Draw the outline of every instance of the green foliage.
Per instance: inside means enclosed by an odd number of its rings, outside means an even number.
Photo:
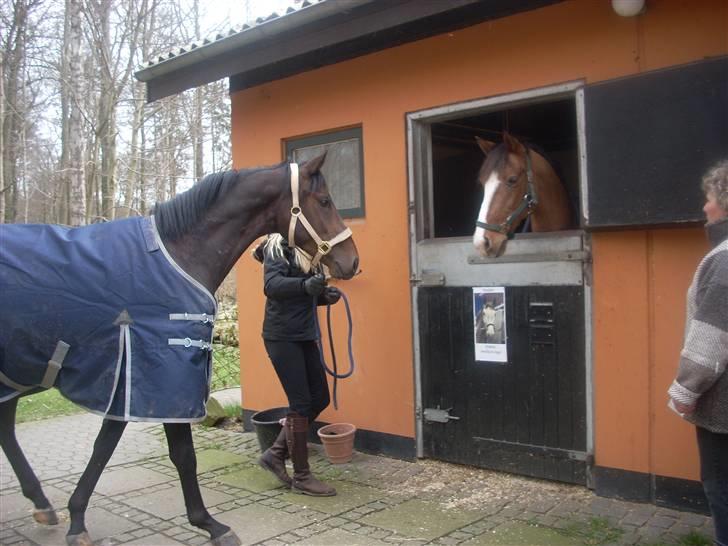
[[[214,344],[213,357],[213,375],[211,383],[211,391],[215,391],[226,388],[240,385],[240,367],[239,348],[236,346],[229,346],[218,344]]]
[[[241,407],[237,404],[233,405],[224,405],[224,409],[226,417],[233,419],[241,418]]]
[[[678,542],[678,546],[710,546],[714,543],[709,537],[695,531],[691,531],[690,533],[681,537]]]
[[[55,389],[51,389],[23,397],[19,399],[15,422],[19,423],[78,413],[84,411],[84,409],[71,402],[61,395],[59,391]]]
[[[691,532],[678,538],[677,542],[673,544],[676,546],[713,546],[713,541],[708,537],[695,531],[691,531]],[[663,542],[654,542],[645,546],[669,546]]]

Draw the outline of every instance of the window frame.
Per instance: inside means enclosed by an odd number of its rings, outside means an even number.
[[[333,144],[342,141],[358,139],[359,166],[359,194],[360,206],[348,208],[339,208],[337,205],[337,209],[342,218],[349,219],[363,219],[365,216],[365,189],[363,143],[363,132],[361,126],[342,129],[337,129],[328,131],[314,135],[308,136],[285,139],[284,144],[285,156],[288,161],[292,163],[294,153],[297,149],[315,146],[324,146]]]

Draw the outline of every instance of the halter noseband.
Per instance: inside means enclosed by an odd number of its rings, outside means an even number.
[[[507,235],[509,239],[514,238],[510,230],[516,219],[526,210],[529,217],[538,202],[538,200],[533,182],[533,174],[530,155],[530,150],[526,147],[526,171],[528,184],[526,193],[523,197],[517,208],[509,215],[503,223],[499,224],[490,224],[476,220],[476,226],[488,230],[493,231]]]
[[[299,204],[299,173],[298,164],[290,163],[291,179],[291,188],[292,198],[291,217],[289,225],[288,240],[288,244],[291,249],[296,249],[295,238],[295,231],[297,223],[299,219],[306,230],[317,245],[317,253],[312,257],[305,251],[299,247],[299,251],[310,260],[312,267],[317,266],[320,260],[324,255],[328,254],[335,245],[342,242],[352,236],[352,231],[348,227],[327,242],[321,239],[305,216]]]

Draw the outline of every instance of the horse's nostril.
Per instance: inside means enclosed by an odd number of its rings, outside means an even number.
[[[359,268],[359,259],[357,256],[354,260],[352,270],[355,272],[357,272]]]
[[[484,244],[486,249],[488,249],[491,247],[491,243],[488,237],[484,237]]]

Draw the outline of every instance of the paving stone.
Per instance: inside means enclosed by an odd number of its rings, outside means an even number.
[[[170,477],[154,471],[136,467],[129,467],[125,468],[111,469],[102,473],[101,477],[94,491],[94,495],[99,494],[109,496],[115,496],[132,491],[146,489],[150,487],[171,481]],[[92,496],[91,505],[96,500]]]
[[[634,511],[630,511],[621,521],[621,522],[629,525],[640,526],[644,524],[652,517],[648,514],[641,514]]]
[[[208,472],[247,462],[248,458],[242,458],[240,455],[219,449],[204,449],[196,451],[197,469],[198,475]],[[173,467],[172,462],[168,460],[162,463],[169,467]]]
[[[302,506],[328,514],[335,515],[347,512],[357,507],[367,505],[382,498],[383,494],[380,490],[367,486],[338,481],[329,482],[331,486],[335,487],[337,491],[337,495],[333,497],[314,497],[291,492],[286,492],[280,496],[281,500],[298,506]]]
[[[278,482],[254,463],[260,452],[255,434],[193,427],[200,473],[201,490],[209,511],[224,524],[232,525],[244,544],[286,545],[290,544],[397,545],[502,544],[506,541],[528,540],[535,544],[568,544],[571,537],[559,533],[557,528],[568,529],[605,521],[623,532],[617,539],[610,529],[601,546],[623,546],[676,543],[691,531],[712,537],[712,520],[702,515],[600,497],[580,487],[548,484],[539,485],[537,481],[471,469],[461,474],[459,466],[427,461],[410,462],[358,453],[348,465],[330,465],[318,445],[310,445],[310,458],[316,475],[335,484],[340,495],[328,499],[293,494],[279,486]],[[87,520],[96,543],[203,546],[209,539],[187,522],[176,469],[169,462],[163,428],[159,425],[131,423],[92,497]],[[94,416],[82,415],[19,425],[17,434],[55,507],[65,506],[89,457],[101,420]],[[67,510],[59,509],[60,525],[46,528],[32,522],[30,502],[23,498],[4,454],[0,453],[0,544],[18,543],[33,546],[56,546],[64,544],[68,520]],[[512,487],[475,505],[470,503],[475,491],[488,491],[488,479],[497,475],[497,485],[513,479]],[[529,521],[541,523],[535,528]]]
[[[112,539],[118,535],[122,535],[138,528],[138,524],[125,518],[121,517],[99,508],[90,508],[86,513],[85,521],[89,533],[93,540]],[[68,528],[68,521],[62,521],[56,526],[46,526],[33,523],[17,529],[20,534],[36,543],[55,546],[65,544],[65,538]]]
[[[296,543],[296,546],[340,546],[344,545],[349,546],[383,546],[388,543],[379,540],[371,535],[367,536],[357,534],[341,529],[334,529],[318,534],[314,535]]]
[[[652,527],[657,527],[663,529],[668,529],[672,527],[676,522],[675,518],[660,515],[656,515],[649,519],[648,525]]]
[[[19,492],[8,494],[3,494],[0,503],[0,522],[4,525],[11,520],[18,519],[27,519],[32,522],[33,503]],[[68,494],[58,488],[50,486],[44,486],[43,490],[52,505],[59,511],[58,507],[62,507],[66,505],[68,501]]]
[[[598,498],[593,500],[590,506],[591,513],[596,516],[609,517],[619,519],[627,514],[627,509],[617,501],[610,499],[604,499]]]
[[[364,517],[361,522],[394,531],[401,535],[411,537],[431,540],[439,536],[446,534],[475,521],[482,516],[476,512],[463,510],[447,510],[435,503],[416,500],[409,500],[399,505]]]
[[[697,527],[707,522],[710,518],[707,517],[701,514],[692,513],[688,512],[683,512],[685,513],[680,514],[679,519],[680,522],[691,527]]]
[[[179,542],[161,534],[152,534],[145,537],[136,539],[132,541],[121,543],[127,546],[184,546],[186,543]]]
[[[466,546],[488,546],[493,545],[524,546],[580,546],[584,543],[577,538],[568,536],[549,528],[530,525],[523,523],[515,522],[501,525],[473,539],[463,543]]]
[[[533,501],[528,503],[527,506],[528,511],[544,514],[550,510],[554,508],[557,503],[557,499],[541,499],[543,500]]]
[[[258,505],[252,504],[225,513],[224,523],[232,528],[245,544],[252,544],[276,537],[276,536],[304,526],[308,524],[305,518],[297,514],[286,514],[286,517],[281,517],[282,512]]]
[[[181,486],[177,485],[175,487],[166,489],[156,492],[131,498],[126,501],[126,503],[140,510],[156,516],[163,519],[169,519],[186,514],[186,510],[182,493]],[[202,496],[206,506],[209,507],[227,502],[232,501],[234,497],[206,488],[200,488]],[[187,523],[185,516],[184,523]]]

